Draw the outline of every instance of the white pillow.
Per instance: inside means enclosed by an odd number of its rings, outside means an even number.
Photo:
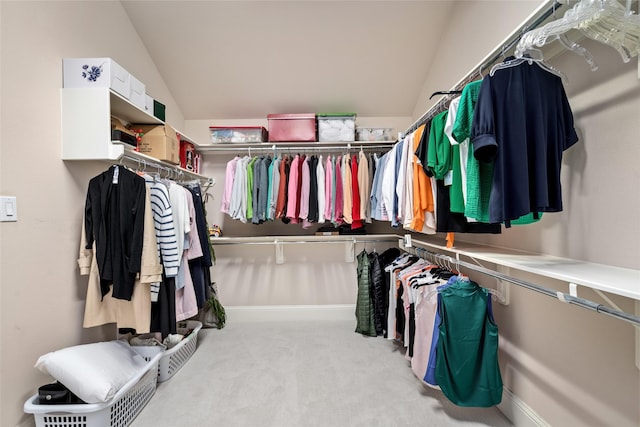
[[[130,380],[144,369],[148,363],[130,347],[128,343],[121,341],[108,341],[65,348],[41,356],[36,363],[35,367],[44,373],[50,375],[64,385],[86,403],[101,403],[109,400]]]

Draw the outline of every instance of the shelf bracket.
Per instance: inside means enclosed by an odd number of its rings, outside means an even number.
[[[352,240],[344,242],[346,243],[345,248],[345,260],[347,263],[351,263],[355,262],[355,250],[356,240],[354,239]]]
[[[504,302],[501,302],[502,305],[508,306],[510,303],[510,289],[511,287],[509,282],[500,279],[496,279],[496,288],[499,293],[504,297]],[[506,266],[502,265],[496,265],[496,271],[507,276],[510,276],[510,268]]]
[[[276,239],[275,241],[274,239],[275,255],[275,263],[278,264],[284,264],[285,261],[284,256],[284,246],[282,241]]]

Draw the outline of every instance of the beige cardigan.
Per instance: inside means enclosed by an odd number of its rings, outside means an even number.
[[[85,227],[83,219],[78,263],[81,275],[89,275],[83,327],[87,328],[116,322],[118,328],[133,328],[138,333],[148,333],[150,328],[151,310],[151,302],[150,283],[162,282],[162,267],[158,254],[154,223],[150,202],[150,193],[148,185],[145,200],[145,209],[141,271],[134,285],[134,289],[131,301],[112,298],[112,290],[102,299],[101,295],[99,274],[95,251],[95,241],[92,249],[85,249],[86,243]]]

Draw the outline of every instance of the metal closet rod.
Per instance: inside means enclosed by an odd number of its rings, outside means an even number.
[[[357,150],[373,150],[388,149],[392,147],[395,141],[390,141],[387,143],[373,145],[357,144],[351,144],[327,146],[323,145],[317,146],[301,146],[293,145],[279,146],[275,145],[269,146],[239,147],[208,147],[202,150],[203,152],[213,151],[233,153],[238,153],[243,151],[252,152],[278,152],[320,151],[339,152]]]
[[[478,78],[482,78],[482,73],[488,71],[492,65],[513,48],[520,40],[525,33],[534,29],[541,25],[544,21],[557,12],[559,8],[564,5],[558,1],[554,1],[541,15],[528,25],[524,25],[520,28],[518,33],[513,36],[511,40],[502,45],[500,50],[494,50],[495,52],[488,60],[484,60],[481,64],[473,69],[460,81],[450,90],[452,92],[461,90],[469,83]],[[405,135],[414,131],[421,125],[427,122],[433,117],[446,109],[445,107],[453,97],[452,95],[446,95],[433,106],[429,109],[419,118],[410,125],[405,132]]]
[[[348,239],[346,238],[338,240],[281,240],[277,239],[266,241],[253,241],[255,242],[247,241],[217,241],[217,238],[213,237],[210,242],[214,245],[263,245],[286,244],[307,244],[311,243],[324,244],[335,244],[354,243],[385,242],[389,243],[390,242],[397,243],[398,239],[397,237],[392,238],[374,239]]]
[[[212,184],[211,178],[204,178],[195,173],[171,167],[155,162],[144,159],[142,159],[125,154],[119,160],[125,160],[136,164],[144,169],[147,166],[154,169],[163,170],[169,174],[172,177],[178,178],[193,179],[197,180],[206,185]]]
[[[514,284],[559,300],[563,302],[577,305],[581,307],[625,321],[636,326],[640,326],[640,317],[632,315],[628,313],[613,309],[592,301],[577,297],[534,284],[530,282],[516,278],[473,264],[453,258],[449,256],[436,253],[423,248],[416,248],[415,255],[423,257],[421,254],[433,257],[434,260],[442,260],[451,266],[462,267]],[[410,252],[405,247],[405,251]]]

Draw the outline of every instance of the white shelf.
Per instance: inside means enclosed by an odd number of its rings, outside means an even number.
[[[164,124],[164,122],[155,117],[108,88],[62,88],[61,93],[62,133],[62,160],[103,160],[114,161],[119,159],[125,152],[123,144],[111,141],[111,114],[131,123],[140,124]],[[198,146],[197,142],[179,132],[182,140],[186,140]]]
[[[434,243],[412,239],[413,243],[419,247],[432,248],[466,257],[532,273],[540,276],[547,277],[630,298],[640,301],[640,270],[618,267],[535,253],[475,244],[464,242],[457,243],[454,248],[448,248],[443,244]]]

